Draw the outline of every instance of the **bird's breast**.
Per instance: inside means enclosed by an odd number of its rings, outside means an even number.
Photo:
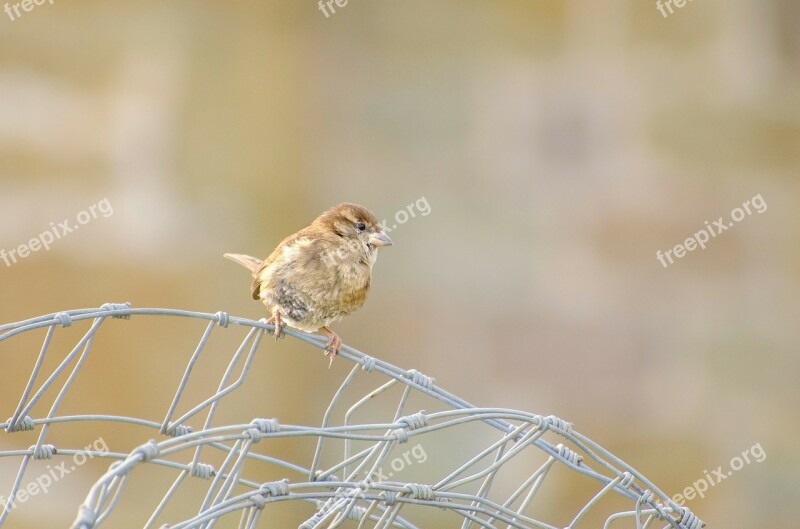
[[[361,263],[342,263],[336,270],[336,279],[333,283],[333,287],[328,294],[328,299],[346,314],[360,307],[365,302],[369,289],[371,281],[371,268]]]

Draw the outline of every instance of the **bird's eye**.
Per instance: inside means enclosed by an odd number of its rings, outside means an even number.
[[[356,227],[359,231],[363,231],[366,229],[366,225],[362,222],[358,222],[356,225]]]

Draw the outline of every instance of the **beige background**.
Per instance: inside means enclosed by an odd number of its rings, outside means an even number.
[[[0,261],[1,322],[113,301],[260,317],[264,308],[249,300],[247,274],[220,256],[227,251],[266,255],[277,242],[338,201],[362,202],[384,219],[424,196],[432,209],[392,231],[395,247],[381,252],[368,305],[335,328],[348,344],[387,361],[433,375],[440,385],[474,403],[558,414],[673,494],[758,442],[768,454],[765,462],[748,466],[688,505],[712,527],[794,529],[800,520],[797,504],[798,377],[800,140],[800,10],[793,0],[696,0],[664,19],[652,1],[457,2],[352,0],[327,20],[312,0],[270,2],[99,2],[54,0],[13,21],[0,12],[0,248],[11,249],[106,197],[115,211],[8,268]],[[141,319],[110,324],[61,412],[119,413],[161,420],[202,324]],[[329,372],[317,349],[284,339],[254,366],[258,374],[237,396],[244,414],[313,425],[348,366],[342,363]],[[46,497],[29,502],[12,515],[6,527],[64,526],[105,464],[88,466]],[[759,193],[769,206],[664,270],[655,256]],[[38,352],[38,336],[0,343],[0,414],[10,415]],[[566,524],[558,505],[588,499],[592,489],[572,487],[559,480],[543,512]],[[169,478],[142,474],[131,490],[146,506]],[[56,442],[87,445],[100,432],[84,425],[59,431]],[[123,502],[115,527],[140,527],[142,506]],[[135,444],[128,430],[103,425],[105,439],[127,450]],[[17,462],[0,460],[0,493],[9,490]],[[27,434],[0,435],[0,450],[29,445]],[[427,447],[430,469],[449,452],[444,445]],[[70,329],[58,343],[61,353],[80,330]],[[301,457],[296,446],[283,444],[278,455]],[[208,385],[226,356],[209,365]],[[226,333],[225,345],[242,336]]]

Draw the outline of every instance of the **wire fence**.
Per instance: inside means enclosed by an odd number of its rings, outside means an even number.
[[[417,529],[431,526],[559,529],[564,526],[541,520],[537,506],[546,477],[558,466],[594,481],[594,490],[576,510],[566,529],[588,527],[589,513],[600,510],[605,529],[629,528],[699,529],[705,524],[686,508],[680,507],[646,477],[559,418],[510,409],[475,407],[436,385],[434,379],[415,370],[405,370],[344,345],[339,355],[353,365],[330,400],[319,426],[284,424],[277,418],[256,418],[245,424],[214,424],[220,402],[244,384],[263,337],[274,330],[272,324],[227,315],[154,308],[134,309],[128,304],[106,304],[99,308],[61,312],[0,326],[0,342],[41,329],[44,340],[18,404],[1,427],[12,440],[15,433],[40,428],[36,443],[26,449],[0,451],[0,456],[22,459],[0,516],[0,527],[14,516],[14,501],[31,486],[22,487],[30,462],[70,456],[101,457],[115,460],[87,492],[84,503],[77,507],[72,529],[93,529],[103,525],[120,527],[113,517],[134,469],[158,466],[169,469],[176,476],[153,505],[138,504],[146,513],[145,529],[206,529],[231,522],[241,529],[284,526],[270,512],[281,502],[302,502],[309,516],[297,524],[300,529],[348,527]],[[193,318],[207,322],[161,421],[117,415],[58,415],[59,408],[86,360],[99,331],[109,319],[128,319],[132,316]],[[399,459],[410,465],[409,450],[398,456],[409,442],[449,436],[449,443],[464,442],[463,426],[481,427],[489,440],[452,468],[427,481],[398,481],[384,466]],[[161,441],[147,440],[130,452],[59,447],[47,443],[50,429],[66,423],[96,423],[100,422],[125,423],[150,429]],[[197,403],[186,403],[186,389],[201,355],[213,354],[206,347],[213,332],[239,327],[246,332],[222,374],[214,394]],[[263,439],[312,438],[317,446],[307,461],[297,463],[284,460],[257,443]],[[60,328],[83,324],[88,329],[52,371],[43,368],[54,335]],[[360,419],[365,406],[378,399],[390,399],[393,417],[380,424]],[[193,506],[175,499],[189,481],[207,483]],[[258,463],[280,471],[285,479],[260,483],[249,470]],[[350,395],[356,377],[379,376],[383,381],[365,394]],[[286,329],[286,334],[324,350],[326,338]],[[47,416],[32,418],[32,408],[54,392]],[[417,396],[430,399],[437,412],[408,408]],[[609,508],[608,496],[623,500],[625,508]],[[212,451],[222,463],[216,466],[207,462]],[[176,501],[185,514],[176,519]],[[540,463],[530,466],[532,450]],[[438,522],[443,514],[451,516],[448,522]]]

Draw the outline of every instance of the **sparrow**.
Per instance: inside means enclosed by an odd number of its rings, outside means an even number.
[[[276,339],[283,334],[284,325],[306,332],[322,332],[328,339],[325,350],[326,355],[330,354],[329,368],[343,343],[339,336],[330,329],[330,325],[361,307],[365,302],[371,283],[372,269],[376,261],[378,248],[394,244],[374,215],[365,207],[350,203],[342,203],[323,212],[308,226],[282,240],[274,250],[263,260],[248,255],[227,253],[223,256],[240,264],[252,272],[251,294],[253,299],[264,303],[271,314],[267,322],[274,324]]]

